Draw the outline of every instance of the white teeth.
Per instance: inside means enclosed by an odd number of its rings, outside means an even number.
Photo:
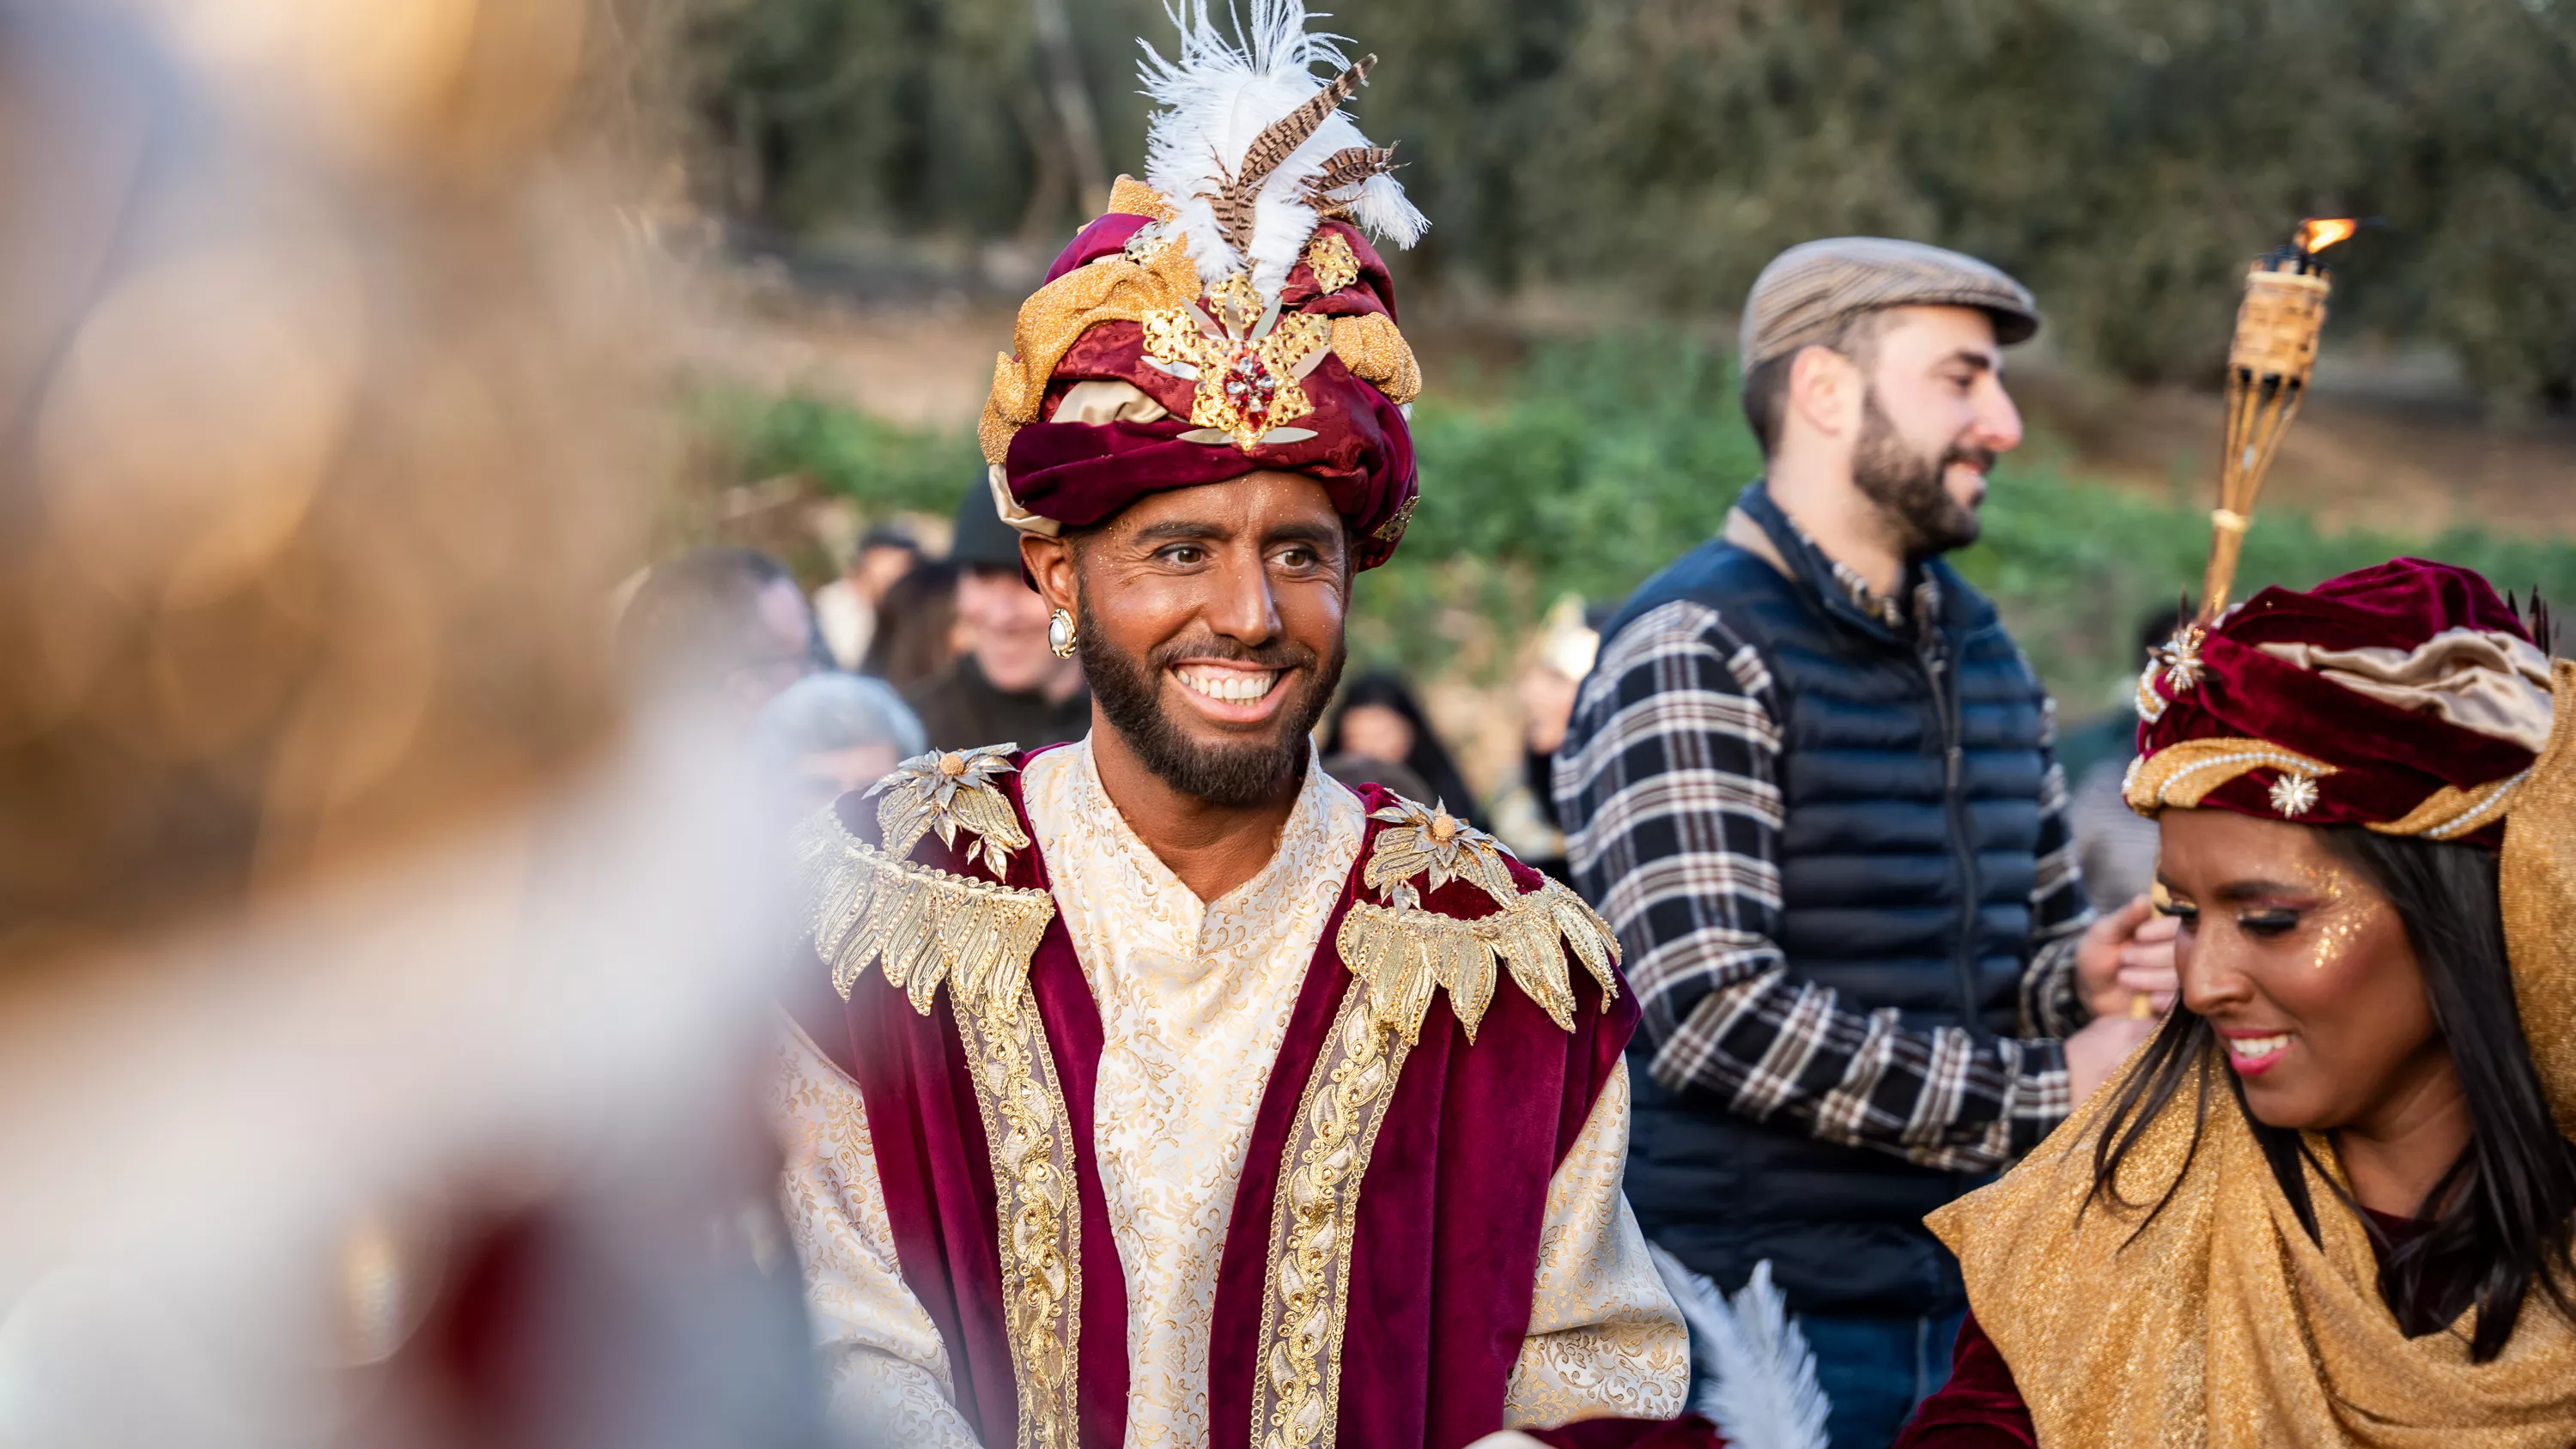
[[[2262,1058],[2287,1047],[2292,1035],[2285,1033],[2258,1038],[2226,1038],[2226,1047],[2229,1053],[2238,1059],[2249,1060]]]
[[[1246,673],[1241,671],[1175,669],[1174,673],[1186,687],[1204,696],[1221,701],[1247,703],[1260,700],[1269,693],[1278,676],[1277,672]]]

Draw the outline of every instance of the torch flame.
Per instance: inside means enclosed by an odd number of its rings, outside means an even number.
[[[2349,238],[2357,231],[2358,221],[2352,218],[2308,219],[2303,222],[2297,235],[2297,244],[2301,250],[2313,254]]]

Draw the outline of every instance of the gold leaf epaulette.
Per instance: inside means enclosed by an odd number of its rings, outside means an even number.
[[[963,1008],[1003,1011],[1018,999],[1039,940],[1056,913],[1053,898],[1046,890],[1015,888],[919,864],[868,844],[845,829],[834,811],[826,808],[804,826],[796,843],[798,873],[816,953],[832,967],[834,989],[845,999],[871,960],[880,963],[888,982],[906,993],[917,1011],[927,1014],[942,982],[953,982]],[[981,851],[1000,859],[993,835],[983,834],[968,851],[971,860]],[[1027,842],[1006,800],[991,792],[1021,845]],[[917,842],[936,822],[913,829],[907,820],[905,837],[889,831],[886,838]]]
[[[1573,892],[1553,879],[1524,894],[1510,873],[1507,854],[1498,842],[1447,813],[1400,798],[1371,817],[1387,823],[1363,869],[1362,884],[1386,902],[1354,901],[1335,940],[1346,966],[1366,985],[1378,1016],[1415,1042],[1436,988],[1448,990],[1453,1011],[1471,1042],[1493,995],[1500,967],[1562,1028],[1571,1031],[1576,1003],[1566,958],[1569,949],[1599,983],[1607,1000],[1617,995],[1618,942],[1607,923]],[[1473,883],[1493,898],[1500,909],[1478,920],[1465,920],[1424,909],[1412,879],[1425,876],[1434,891],[1454,879]]]
[[[944,845],[954,848],[960,829],[972,837],[965,851],[968,863],[985,865],[995,876],[1007,875],[1010,850],[1028,847],[1030,841],[1007,797],[991,782],[994,776],[1017,771],[1009,756],[1018,750],[1014,743],[960,751],[932,751],[904,761],[867,791],[866,797],[879,797],[878,818],[886,855],[903,861],[926,834],[936,831]]]

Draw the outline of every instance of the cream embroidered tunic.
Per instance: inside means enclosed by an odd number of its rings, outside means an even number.
[[[1213,904],[1200,902],[1130,830],[1101,787],[1087,741],[1031,760],[1022,783],[1030,821],[1104,1028],[1092,1143],[1126,1286],[1130,1383],[1126,1443],[1134,1449],[1192,1449],[1209,1443],[1207,1357],[1219,1261],[1254,1122],[1305,973],[1364,836],[1360,802],[1313,763],[1272,859],[1254,878]],[[835,1417],[856,1434],[909,1444],[973,1444],[953,1405],[943,1344],[901,1278],[857,1088],[808,1041],[790,1032],[774,1097],[788,1147],[784,1203],[803,1263],[817,1338],[826,1357]],[[1686,1335],[1620,1190],[1630,1091],[1622,1063],[1550,1184],[1530,1332],[1510,1380],[1506,1423],[1535,1426],[1609,1415],[1660,1417],[1680,1412],[1687,1375]]]

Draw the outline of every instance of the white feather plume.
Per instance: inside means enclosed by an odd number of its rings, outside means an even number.
[[[1149,123],[1146,182],[1171,202],[1193,260],[1210,282],[1247,268],[1258,291],[1275,297],[1320,220],[1305,191],[1335,152],[1371,144],[1347,114],[1335,111],[1266,179],[1257,195],[1251,241],[1246,252],[1237,252],[1203,193],[1213,193],[1264,129],[1318,94],[1326,84],[1312,73],[1317,66],[1346,67],[1341,37],[1308,31],[1304,0],[1251,0],[1249,17],[1235,13],[1240,45],[1218,34],[1206,0],[1171,0],[1168,11],[1181,36],[1175,59],[1167,60],[1147,43],[1139,73],[1146,95],[1160,107]],[[1381,173],[1334,199],[1348,207],[1349,218],[1375,237],[1409,248],[1429,224],[1392,177]]]
[[[1712,1422],[1732,1449],[1825,1449],[1828,1402],[1817,1383],[1813,1356],[1796,1326],[1788,1320],[1783,1296],[1774,1288],[1767,1259],[1756,1266],[1747,1285],[1729,1300],[1707,1277],[1688,1268],[1660,1246],[1649,1243],[1649,1253],[1688,1325],[1698,1388],[1689,1407]]]

